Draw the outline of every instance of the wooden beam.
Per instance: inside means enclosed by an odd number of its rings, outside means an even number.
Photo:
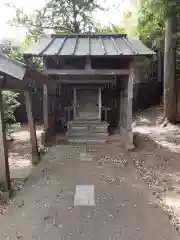
[[[49,75],[51,74],[62,75],[129,75],[130,72],[129,69],[100,69],[78,70],[64,70],[66,69],[60,70],[48,69],[47,71],[46,69],[44,73]]]
[[[116,84],[116,80],[57,80],[57,83],[64,84]]]
[[[29,128],[30,134],[30,138],[32,150],[32,163],[35,164],[39,162],[39,155],[37,139],[36,132],[35,123],[33,117],[32,110],[32,106],[31,95],[29,91],[25,91],[24,93],[26,106],[27,115]]]
[[[108,75],[72,75],[74,74],[70,75],[66,75],[60,76],[56,74],[51,75],[49,76],[52,77],[55,81],[57,83],[56,81],[61,80],[74,80],[72,81],[79,80],[84,80],[82,81],[91,80],[95,80],[97,81],[106,80],[104,81],[109,80],[113,80],[117,79],[117,77],[112,75],[106,76]]]
[[[5,79],[2,81],[1,82],[0,89],[3,90],[7,90],[18,91],[25,90],[27,88],[27,84],[24,83],[24,81],[16,79],[16,78],[10,75],[3,73],[3,76],[1,73],[0,76],[1,76]]]
[[[10,175],[8,159],[8,149],[6,140],[6,136],[4,122],[3,104],[2,101],[2,91],[0,91],[0,189],[1,191],[1,187],[4,192],[9,192],[10,190],[11,185],[10,182]]]
[[[31,67],[28,67],[24,76],[23,80],[25,83],[29,81],[29,79],[31,79],[35,80],[35,82],[40,84],[42,84],[40,85],[45,84],[50,87],[53,85],[56,85],[55,80],[51,78],[42,72],[39,71]]]

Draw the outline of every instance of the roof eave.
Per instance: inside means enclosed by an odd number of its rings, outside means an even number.
[[[32,54],[26,53],[22,55],[25,57],[44,57],[42,58],[47,57],[72,57],[76,58],[77,56],[77,58],[82,57],[100,57],[104,58],[115,57],[123,58],[121,57],[130,57],[145,56],[149,57],[152,56],[156,55],[155,51],[154,53],[144,53],[130,54],[122,55],[124,54],[114,55],[48,55],[44,54],[40,56],[39,54]]]

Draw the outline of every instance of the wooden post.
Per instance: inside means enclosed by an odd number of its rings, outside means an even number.
[[[71,119],[71,107],[68,107],[68,121],[72,120]]]
[[[133,92],[133,84],[135,80],[135,69],[133,68],[132,67],[131,72],[128,80],[127,91],[127,95],[128,95],[127,99],[127,103],[126,116],[127,116],[126,121],[126,137],[127,135],[126,142],[127,140],[126,145],[129,150],[134,148],[133,138],[132,123],[132,108]]]
[[[47,85],[44,84],[43,87],[43,117],[44,127],[44,131],[47,131],[49,125],[48,120],[48,92]]]
[[[0,189],[1,191],[1,187],[4,192],[9,192],[11,187],[10,180],[10,175],[8,159],[8,149],[6,140],[6,136],[4,122],[3,106],[2,101],[2,91],[0,91]]]
[[[41,143],[43,146],[46,145],[55,132],[56,116],[56,89],[55,87],[49,88],[44,83],[43,88],[43,115],[44,127],[43,132],[41,136]]]
[[[37,141],[36,130],[34,121],[32,111],[32,106],[31,95],[29,91],[25,91],[24,93],[26,106],[27,115],[29,128],[30,134],[30,138],[32,150],[32,163],[35,164],[39,162],[39,154]]]
[[[57,114],[56,109],[57,106],[56,101],[56,87],[53,86],[51,89],[48,89],[48,100],[47,105],[49,101],[50,109],[47,108],[48,112],[48,130],[50,135],[53,136],[55,133],[56,117],[56,112]]]
[[[77,99],[76,90],[77,89],[73,88],[73,120],[77,119],[76,118],[76,116],[77,112],[76,114],[77,108]]]
[[[124,80],[122,76],[121,79],[120,85],[121,83],[120,91],[119,106],[119,128],[121,133],[121,129],[123,124],[123,119],[124,105],[124,96],[123,98],[124,92]]]
[[[123,79],[121,83],[121,88],[120,107],[120,123],[119,121],[120,128],[120,132],[126,145],[127,149],[132,149],[134,148],[133,141],[132,122],[132,103],[133,91],[134,73],[134,69],[131,69],[131,73],[129,77],[129,79]]]
[[[101,92],[101,88],[99,88],[99,95],[98,93],[99,97],[99,118],[101,121],[102,113],[102,98],[101,94],[102,96]]]
[[[48,92],[47,85],[45,84],[43,84],[43,126],[44,124],[43,129],[43,131],[41,135],[41,144],[43,148],[45,146],[47,141],[48,141],[48,133],[49,123],[48,108],[49,105],[48,100]]]

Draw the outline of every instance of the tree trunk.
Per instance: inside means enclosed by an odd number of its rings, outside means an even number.
[[[176,52],[175,50],[173,24],[173,20],[172,18],[168,18],[166,22],[165,31],[165,40],[164,61],[164,116],[167,122],[177,123],[179,121],[179,117],[177,103],[176,85],[175,68],[175,56]]]
[[[163,76],[164,66],[163,59],[164,59],[162,51],[159,49],[157,53],[158,59],[157,63],[158,65],[157,64],[158,78],[158,82],[162,82],[163,80]]]
[[[79,26],[77,20],[77,16],[76,5],[77,4],[73,3],[73,23],[74,33],[77,34],[80,32]]]

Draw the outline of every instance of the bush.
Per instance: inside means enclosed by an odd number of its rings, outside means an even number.
[[[20,103],[17,100],[18,93],[16,93],[9,91],[3,91],[2,95],[3,99],[3,103],[4,117],[4,121],[5,129],[7,136],[11,136],[12,133],[20,127],[20,124],[16,123],[16,118],[15,120],[14,112],[17,107],[19,107]]]

